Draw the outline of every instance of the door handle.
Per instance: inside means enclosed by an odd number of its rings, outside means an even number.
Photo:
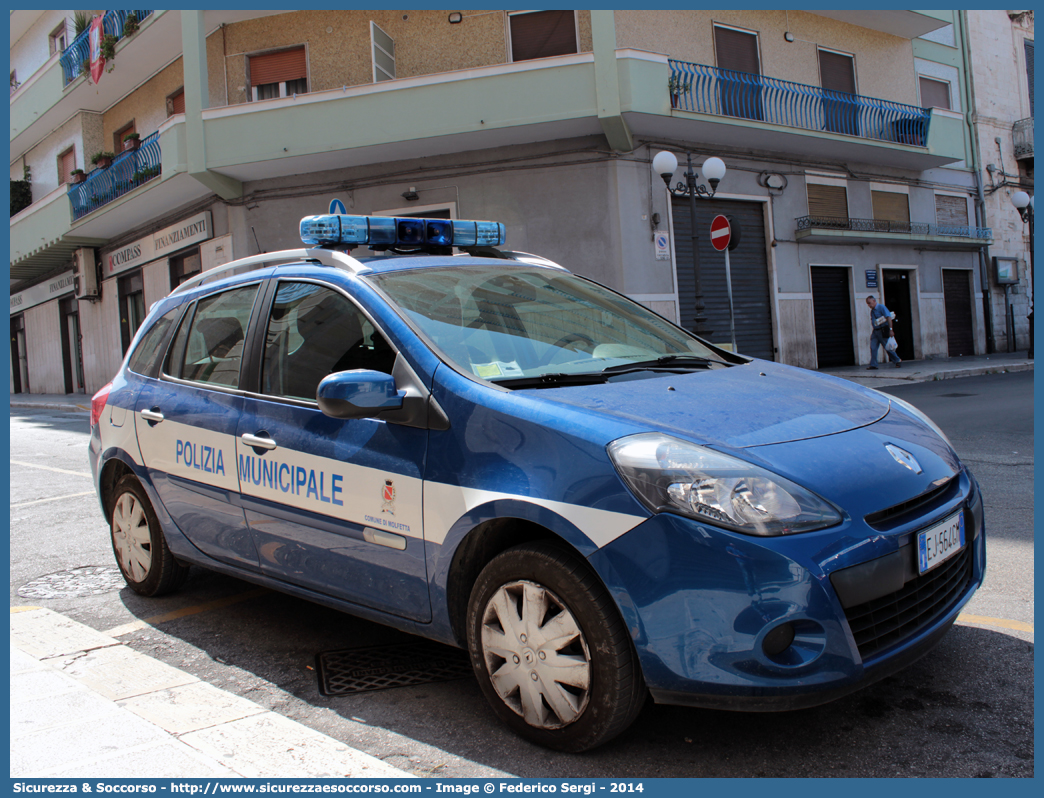
[[[262,437],[258,435],[248,434],[242,434],[241,438],[244,443],[256,449],[271,450],[277,448],[277,443],[269,437]]]
[[[144,409],[140,411],[141,417],[148,421],[153,426],[157,423],[163,421],[165,417],[159,410],[157,407],[152,409]]]

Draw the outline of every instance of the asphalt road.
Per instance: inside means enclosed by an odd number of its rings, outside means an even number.
[[[399,632],[195,567],[180,593],[158,599],[142,599],[113,580],[108,532],[92,490],[86,455],[88,424],[86,415],[22,410],[11,411],[11,604],[45,606],[122,639],[131,646],[419,775],[459,776],[653,777],[830,776],[861,777],[1024,777],[1033,776],[1033,426],[1032,373],[988,376],[888,388],[934,417],[981,482],[986,504],[988,563],[986,583],[966,609],[965,616],[933,652],[900,674],[827,706],[787,713],[755,715],[648,705],[630,731],[603,748],[584,755],[562,755],[521,742],[494,719],[472,678],[340,697],[323,697],[317,687],[315,656],[321,652],[412,640]],[[67,595],[84,586],[98,590],[94,595]],[[68,570],[102,566],[70,575]]]

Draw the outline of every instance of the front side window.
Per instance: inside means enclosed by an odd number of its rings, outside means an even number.
[[[358,308],[340,293],[316,284],[299,282],[282,282],[278,288],[266,329],[264,358],[262,370],[262,393],[273,396],[315,401],[317,388],[322,379],[335,372],[360,369],[375,370],[390,374],[397,353]]]
[[[180,368],[172,369],[174,375],[186,380],[221,385],[234,388],[238,387],[246,332],[257,291],[256,284],[207,297],[199,301],[194,313],[187,315],[180,331],[172,353],[174,357],[180,357]]]
[[[601,375],[640,366],[658,367],[677,362],[702,360],[723,363],[714,351],[638,304],[577,276],[541,269],[505,269],[481,266],[390,272],[368,278],[379,285],[446,358],[462,371],[493,381],[549,375]]]

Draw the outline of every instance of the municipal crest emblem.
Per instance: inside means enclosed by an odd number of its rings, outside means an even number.
[[[383,501],[382,505],[381,512],[394,516],[395,487],[392,480],[385,480],[383,488],[382,497]]]

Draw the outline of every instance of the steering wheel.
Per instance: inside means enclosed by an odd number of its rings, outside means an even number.
[[[564,336],[554,343],[546,356],[541,361],[538,365],[542,366],[548,364],[559,354],[561,349],[572,349],[576,351],[591,351],[597,345],[595,341],[586,335],[579,333],[571,333]]]

